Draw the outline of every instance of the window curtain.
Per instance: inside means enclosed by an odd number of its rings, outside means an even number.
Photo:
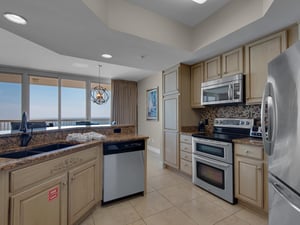
[[[112,80],[111,87],[112,104],[111,113],[111,120],[117,122],[117,124],[128,124],[137,125],[137,82],[120,80]]]

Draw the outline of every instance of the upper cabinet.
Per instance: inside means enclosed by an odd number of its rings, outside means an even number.
[[[179,92],[178,73],[178,68],[173,68],[168,70],[163,73],[163,96],[171,94],[175,94]]]
[[[204,79],[204,67],[203,63],[199,63],[194,65],[191,67],[191,104],[192,108],[200,108],[202,107],[201,102],[201,84],[203,83]]]
[[[232,75],[240,73],[244,73],[243,51],[243,47],[242,47],[235,49],[218,56],[205,61],[204,63],[205,65],[205,71],[204,80],[207,81],[217,79],[223,77]]]
[[[256,104],[261,102],[262,94],[266,83],[268,72],[268,63],[277,56],[284,51],[287,47],[287,38],[286,31],[282,31],[282,32],[272,35],[249,44],[245,46],[245,60],[246,82],[246,102],[249,104]]]
[[[222,76],[229,76],[234,74],[243,73],[244,73],[243,51],[243,46],[239,48],[235,49],[222,55],[222,68],[223,72]]]
[[[221,78],[221,56],[217,56],[217,57],[212,58],[204,62],[205,66],[205,81],[212,80],[216,79]]]

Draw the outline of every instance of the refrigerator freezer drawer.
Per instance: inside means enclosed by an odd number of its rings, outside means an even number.
[[[292,191],[285,188],[285,185],[271,176],[270,175],[269,192],[269,225],[299,225],[300,217],[300,210],[299,208],[300,198],[297,194],[292,192]]]

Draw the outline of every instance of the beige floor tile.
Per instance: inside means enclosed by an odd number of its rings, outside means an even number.
[[[231,215],[232,215],[232,213],[225,210],[221,207],[214,203],[209,201],[208,200],[205,196],[202,196],[189,202],[183,204],[178,207],[187,215],[195,221],[200,225],[212,225],[221,220]]]
[[[205,193],[208,193],[204,196],[208,199],[208,201],[212,202],[217,205],[224,209],[226,211],[231,214],[235,213],[243,209],[240,205],[237,204],[233,205],[207,192]]]
[[[95,210],[93,214],[93,217],[95,225],[125,225],[133,223],[141,219],[137,212],[133,208],[130,203],[125,203],[121,204],[108,207],[100,207]]]
[[[173,204],[176,205],[181,204],[185,202],[190,201],[199,197],[202,195],[203,195],[201,191],[202,190],[197,190],[193,185],[187,184],[178,184],[178,185],[171,187],[160,189],[159,192]]]
[[[238,217],[235,216],[235,215],[231,215],[233,216],[230,216],[224,219],[219,222],[215,223],[215,225],[251,225]]]
[[[148,180],[149,185],[153,187],[153,188],[157,190],[167,187],[171,187],[183,182],[174,179],[174,177],[172,175],[168,174],[164,175],[163,175],[151,177]]]
[[[268,224],[268,220],[267,216],[265,216],[259,215],[247,209],[243,209],[241,210],[234,215],[236,216],[243,220],[247,222],[251,225],[266,225]]]
[[[156,191],[155,190],[153,187],[148,184],[147,187],[147,191],[146,192],[148,193]]]
[[[134,223],[128,225],[146,225],[144,221],[143,220],[139,220]]]
[[[149,217],[145,219],[146,224],[149,225],[195,225],[197,224],[179,210],[176,208],[174,207],[169,209],[154,215]]]
[[[143,197],[139,197],[130,201],[131,204],[139,214],[141,216],[144,218],[145,218],[157,213],[172,207],[172,205],[161,195],[157,192],[152,192],[147,194]]]

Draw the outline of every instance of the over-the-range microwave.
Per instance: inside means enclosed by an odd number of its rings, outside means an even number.
[[[220,79],[208,81],[201,84],[201,104],[204,105],[229,104],[236,103],[240,103],[244,102],[244,89],[245,83],[244,79],[245,75],[241,74],[235,74],[237,75],[228,76]]]

